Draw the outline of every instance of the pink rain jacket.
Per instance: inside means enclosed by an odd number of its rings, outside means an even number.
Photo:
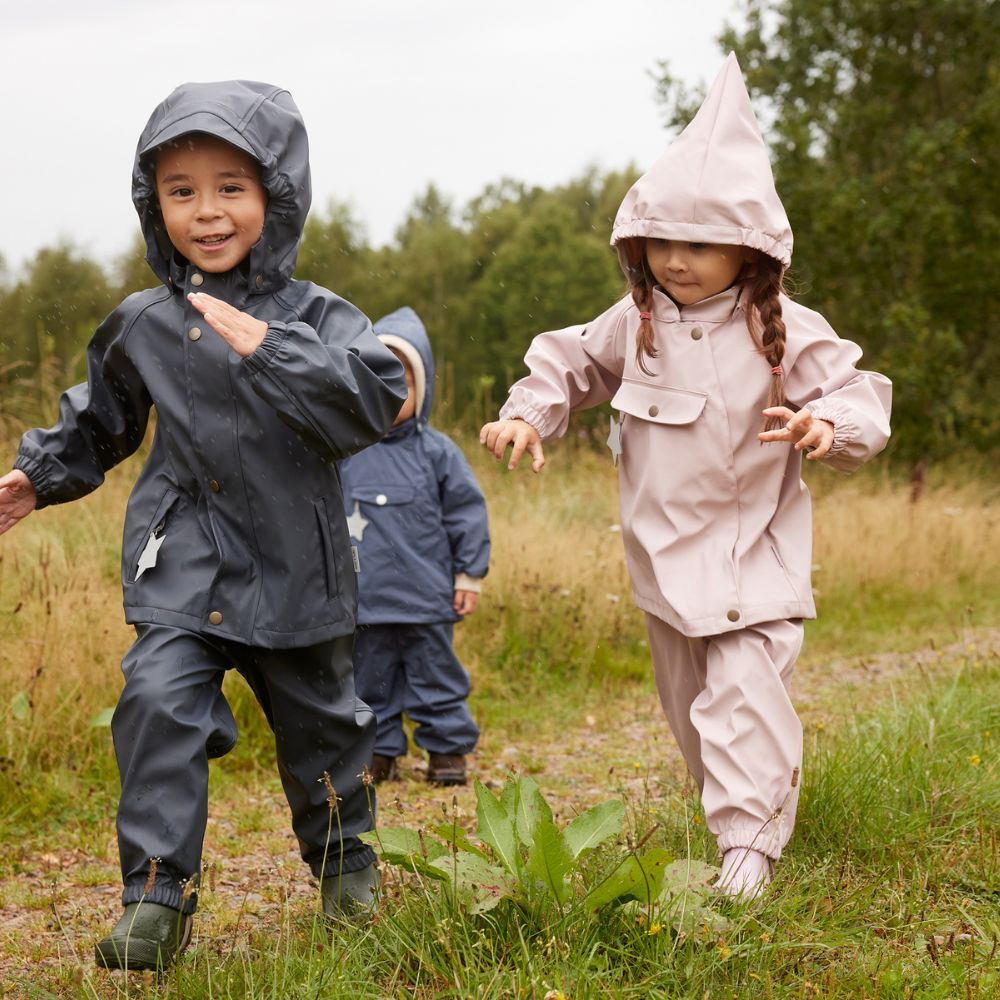
[[[816,617],[811,590],[811,510],[808,492],[800,477],[801,454],[786,443],[759,443],[771,374],[748,331],[741,287],[735,287],[683,309],[658,289],[654,292],[653,325],[658,356],[646,362],[654,374],[645,376],[634,359],[639,313],[629,296],[590,323],[536,336],[525,358],[531,373],[513,386],[500,418],[523,418],[547,440],[564,434],[571,411],[610,402],[621,415],[620,495],[623,536],[636,604],[688,636],[713,635],[772,620]],[[638,236],[746,245],[789,264],[792,233],[775,189],[768,159],[736,60],[731,54],[697,116],[655,165],[630,190],[619,211],[611,241]],[[848,473],[884,448],[889,435],[890,381],[878,374],[857,369],[861,348],[837,336],[820,314],[782,297],[787,336],[783,365],[787,399],[792,408],[806,407],[835,426],[834,444],[823,462]]]

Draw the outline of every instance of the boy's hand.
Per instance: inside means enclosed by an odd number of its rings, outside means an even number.
[[[29,478],[23,471],[16,469],[0,478],[0,534],[4,533],[35,509],[37,501],[35,490]]]
[[[498,461],[502,460],[505,451],[508,445],[513,445],[507,469],[514,470],[526,449],[532,457],[532,471],[538,474],[545,462],[541,439],[537,430],[528,422],[518,419],[488,422],[480,431],[480,442],[493,453]]]
[[[456,613],[462,616],[473,613],[477,609],[479,595],[476,592],[463,590],[455,590],[453,606]]]
[[[805,459],[814,460],[821,459],[829,452],[834,440],[834,426],[829,421],[814,418],[809,408],[803,408],[796,413],[787,407],[780,406],[763,409],[764,416],[774,416],[786,421],[784,428],[759,433],[758,437],[762,442],[783,441],[794,442],[794,450],[808,449]]]
[[[190,293],[188,297],[194,307],[200,311],[210,326],[242,357],[246,357],[253,353],[261,344],[267,331],[267,324],[233,307],[224,301],[204,293]]]

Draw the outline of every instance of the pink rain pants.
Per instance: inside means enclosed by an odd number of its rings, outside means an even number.
[[[796,813],[802,755],[802,727],[788,695],[791,673],[803,641],[802,620],[766,622],[719,635],[689,638],[656,617],[647,613],[647,626],[657,686],[663,708],[689,769],[700,788],[708,829],[716,836],[721,853],[733,847],[753,848],[776,860],[790,837]]]

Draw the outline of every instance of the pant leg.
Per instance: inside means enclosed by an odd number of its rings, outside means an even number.
[[[220,690],[227,662],[222,652],[193,633],[164,625],[142,624],[136,627],[137,638],[122,662],[125,684],[112,720],[112,735],[122,784],[117,819],[118,842],[124,885],[123,904],[142,899],[192,912],[196,904],[196,892],[184,900],[184,885],[192,878],[197,888],[207,815],[208,753],[234,744],[237,724]],[[152,858],[158,859],[154,884],[145,892]]]
[[[404,684],[403,662],[396,625],[374,625],[360,628],[355,635],[354,656],[354,672],[358,696],[375,712],[377,723],[374,753],[389,757],[404,756],[407,751],[407,740],[402,721]]]
[[[466,754],[474,751],[479,735],[479,730],[471,715],[467,701],[471,686],[470,677],[453,651],[453,626],[450,622],[407,626],[400,626],[404,637],[405,681],[403,704],[407,715],[415,722],[414,741],[429,752],[444,754]]]
[[[658,618],[647,613],[646,622],[657,688],[666,717],[690,772],[701,791],[704,785],[700,735],[691,720],[690,712],[692,703],[705,687],[706,672],[705,665],[706,640],[702,638],[693,639],[685,636]]]
[[[358,839],[358,835],[374,828],[375,788],[362,786],[361,771],[371,760],[376,724],[373,712],[356,697],[352,658],[353,636],[347,636],[300,649],[274,650],[228,645],[238,669],[250,684],[274,732],[278,767],[303,858],[317,877],[360,870],[375,861],[374,851]],[[322,775],[328,774],[337,797],[337,811],[331,811]]]
[[[794,827],[802,763],[802,728],[788,694],[791,670],[801,648],[803,633],[802,621],[779,621],[761,624],[710,638],[706,661],[706,687],[691,706],[691,721],[700,734],[705,779],[702,796],[708,827],[716,835],[721,852],[734,847],[753,848],[777,860]]]

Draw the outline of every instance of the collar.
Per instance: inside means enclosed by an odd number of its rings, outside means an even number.
[[[714,295],[688,306],[679,306],[663,291],[657,287],[653,289],[653,314],[655,319],[666,322],[724,322],[732,318],[735,312],[744,308],[743,284],[737,284]]]
[[[242,308],[251,294],[249,278],[249,258],[227,272],[217,273],[203,271],[175,253],[170,258],[169,280],[172,290],[179,291],[185,296],[190,292],[203,292],[223,300],[237,308]]]

